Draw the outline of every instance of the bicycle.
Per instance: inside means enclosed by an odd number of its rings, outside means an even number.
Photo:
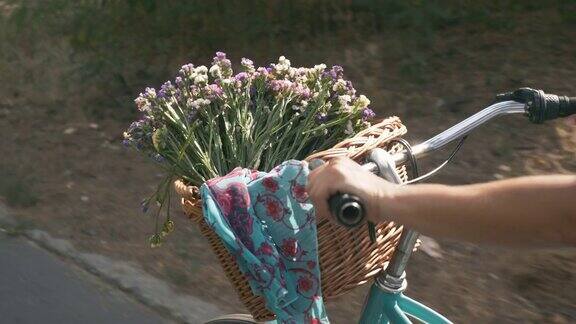
[[[382,177],[391,182],[403,183],[396,170],[396,165],[408,162],[412,163],[413,179],[403,184],[413,183],[424,180],[437,172],[451,161],[464,142],[468,134],[481,125],[498,116],[509,114],[525,114],[532,123],[540,124],[545,121],[576,114],[576,97],[557,96],[528,88],[521,88],[515,91],[497,96],[497,102],[424,142],[413,147],[403,140],[405,151],[395,154],[391,154],[381,148],[372,150],[363,168]],[[374,281],[367,295],[360,320],[360,324],[410,324],[410,317],[424,323],[437,324],[447,324],[452,322],[434,310],[403,294],[407,286],[405,270],[420,233],[410,229],[405,229],[385,270]],[[359,226],[364,223],[364,209],[360,198],[343,193],[330,198],[329,202],[330,210],[338,222],[343,226],[352,227]],[[430,172],[422,176],[417,175],[417,159],[441,148],[457,139],[461,139],[446,161]],[[231,314],[211,320],[207,324],[238,324],[257,323],[248,314]],[[265,324],[275,324],[277,321],[269,321]]]

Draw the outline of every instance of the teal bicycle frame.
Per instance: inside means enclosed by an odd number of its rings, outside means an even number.
[[[361,324],[407,324],[412,323],[410,318],[416,319],[422,322],[432,324],[453,323],[442,315],[428,307],[408,297],[403,294],[407,286],[405,271],[408,261],[415,246],[419,235],[416,231],[404,228],[400,240],[388,265],[376,279],[371,288],[365,302],[360,321]],[[474,129],[494,117],[505,114],[525,113],[525,104],[513,101],[505,101],[490,106],[441,133],[427,141],[412,148],[412,155],[417,156],[422,156],[466,135]],[[406,162],[409,158],[408,152],[404,152],[392,155],[381,149],[374,149],[368,158],[369,162],[363,165],[364,168],[392,182],[401,183],[402,181],[396,170],[396,165]],[[271,321],[266,324],[276,324],[276,321]]]
[[[401,292],[396,293],[384,291],[375,284],[371,288],[366,300],[360,323],[363,324],[387,323],[402,324],[407,324],[412,323],[409,318],[415,318],[422,322],[431,324],[442,323],[452,323],[445,317],[428,307],[406,296]]]

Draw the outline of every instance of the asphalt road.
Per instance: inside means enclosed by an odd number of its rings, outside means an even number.
[[[0,231],[0,324],[34,324],[39,323],[50,324],[54,323],[63,324],[71,323],[92,324],[136,323],[140,324],[165,323],[173,323],[125,294],[102,281],[97,277],[69,263],[37,246],[24,238],[9,236]]]

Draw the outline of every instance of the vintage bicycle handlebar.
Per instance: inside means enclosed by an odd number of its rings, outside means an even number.
[[[576,114],[576,97],[570,97],[546,94],[541,90],[536,90],[528,88],[521,88],[513,92],[497,95],[497,102],[424,142],[413,147],[411,153],[406,151],[393,155],[392,159],[397,165],[404,163],[409,159],[411,154],[415,157],[421,157],[441,148],[457,139],[464,137],[479,126],[500,115],[523,113],[529,117],[530,121],[537,124],[545,121]],[[365,217],[365,208],[360,198],[344,193],[339,193],[329,198],[329,207],[331,212],[340,224],[349,227],[357,226],[362,223]],[[375,162],[368,162],[361,167],[375,174],[381,173]]]

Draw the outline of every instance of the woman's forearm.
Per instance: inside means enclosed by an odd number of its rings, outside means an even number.
[[[385,193],[381,203],[382,215],[387,215],[400,223],[416,229],[427,235],[475,242],[496,243],[510,245],[576,245],[576,176],[558,175],[526,177],[464,186],[450,186],[426,184],[398,187]]]

